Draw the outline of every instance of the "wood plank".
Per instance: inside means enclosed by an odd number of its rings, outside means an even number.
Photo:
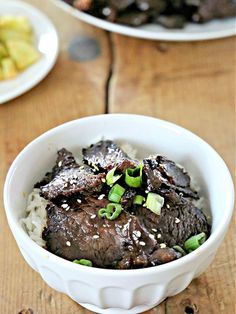
[[[2,190],[7,170],[14,158],[27,143],[48,129],[64,122],[84,116],[103,113],[105,109],[106,91],[106,83],[110,64],[110,56],[106,33],[102,31],[83,24],[59,10],[49,1],[32,0],[28,3],[34,4],[48,14],[56,25],[60,33],[61,47],[59,58],[55,67],[45,80],[32,90],[20,97],[10,102],[0,106],[0,190]],[[0,314],[17,313],[24,308],[30,308],[36,313],[42,314],[77,313],[84,314],[89,313],[67,297],[53,290],[47,286],[37,273],[32,270],[24,261],[9,230],[5,217],[3,204],[1,199],[0,214],[0,228],[1,232],[0,243],[0,296]],[[96,59],[84,62],[77,62],[70,59],[68,53],[68,48],[72,39],[82,37],[93,37],[100,45],[101,53]]]
[[[222,155],[233,174],[235,163],[235,67],[235,39],[231,38],[214,41],[191,43],[159,43],[151,41],[143,41],[112,34],[113,48],[113,74],[110,82],[109,107],[111,113],[121,112],[143,114],[165,119],[183,126],[196,133],[211,144]],[[232,248],[233,239],[235,234],[235,219],[213,263],[207,272],[192,282],[190,286],[182,293],[168,299],[150,313],[156,313],[181,314],[185,312],[187,306],[190,313],[199,313],[203,314],[216,313],[233,313],[235,307],[234,294],[235,257]]]

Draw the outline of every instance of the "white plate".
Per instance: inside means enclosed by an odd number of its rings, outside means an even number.
[[[158,25],[154,24],[150,24],[140,27],[136,28],[108,22],[77,10],[61,0],[52,0],[55,4],[79,19],[90,24],[106,30],[130,36],[135,37],[147,39],[157,40],[180,41],[189,41],[206,40],[227,37],[232,36],[236,34],[236,19],[235,17],[219,20],[214,20],[210,22],[203,24],[198,24],[188,23],[184,29],[180,29],[170,30]]]
[[[34,30],[37,46],[42,55],[39,61],[34,64],[21,73],[14,79],[5,81],[0,81],[0,104],[10,100],[26,92],[37,84],[47,75],[54,65],[58,54],[58,38],[56,30],[54,26],[48,18],[41,12],[37,9],[21,1],[13,1],[0,0],[0,15],[10,14],[17,15],[23,15],[28,17]]]

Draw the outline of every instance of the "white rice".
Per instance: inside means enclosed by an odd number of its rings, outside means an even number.
[[[47,216],[46,211],[46,207],[48,203],[46,200],[39,195],[39,189],[33,189],[33,191],[29,194],[27,202],[26,211],[26,218],[22,218],[20,221],[26,230],[32,240],[42,247],[46,244],[42,237],[42,233],[46,225],[46,220]],[[137,151],[128,143],[124,143],[119,146],[132,158],[135,159]],[[194,201],[194,205],[201,209],[206,209],[206,202],[204,197],[200,197],[200,200]],[[193,178],[191,176],[191,186],[197,191],[199,191],[199,187]]]
[[[27,202],[26,211],[27,215],[26,218],[22,218],[21,221],[22,224],[25,228],[31,239],[35,241],[38,244],[43,247],[45,245],[45,241],[42,238],[42,232],[46,225],[46,207],[48,203],[46,200],[39,195],[39,189],[33,189],[33,191],[29,194]]]
[[[131,159],[135,159],[137,155],[137,150],[128,143],[122,143],[121,142],[120,147]]]

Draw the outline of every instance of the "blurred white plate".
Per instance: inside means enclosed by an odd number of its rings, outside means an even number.
[[[26,92],[37,84],[47,75],[54,65],[58,54],[58,38],[56,30],[54,26],[48,18],[40,11],[32,6],[21,1],[0,0],[0,15],[10,14],[17,15],[23,15],[28,17],[34,30],[37,46],[42,55],[40,59],[34,64],[21,73],[15,78],[11,80],[0,81],[0,104],[10,100]]]
[[[61,0],[52,0],[55,4],[74,16],[81,20],[90,24],[106,30],[122,34],[129,36],[141,38],[146,39],[158,40],[179,41],[189,41],[206,40],[227,37],[232,36],[236,34],[236,19],[235,17],[219,20],[214,20],[210,22],[204,24],[200,24],[188,23],[184,29],[178,29],[170,30],[156,24],[150,24],[140,27],[135,28],[135,27],[124,26],[119,24],[111,23],[82,12],[74,8]]]

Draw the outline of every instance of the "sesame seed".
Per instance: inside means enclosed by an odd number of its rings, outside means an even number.
[[[166,248],[166,244],[165,243],[161,243],[160,246],[160,248]]]
[[[68,207],[69,207],[69,205],[65,203],[66,204],[62,204],[61,207],[65,209]]]
[[[79,199],[77,199],[77,202],[80,204],[82,201]]]
[[[66,245],[70,247],[71,246],[71,242],[70,241],[66,241]]]
[[[134,233],[132,234],[138,238],[142,237],[141,236],[141,232],[138,230],[134,230],[133,232]]]
[[[103,15],[108,16],[110,15],[111,11],[112,10],[108,7],[105,7],[102,11]]]
[[[150,192],[147,190],[145,190],[146,195],[148,193]]]
[[[101,194],[98,198],[98,200],[102,200],[105,196],[105,194]]]
[[[180,219],[176,217],[175,219],[175,223],[178,224],[180,221]]]
[[[96,218],[96,215],[94,214],[89,217],[92,219]]]
[[[161,234],[159,233],[157,236],[157,238],[161,238]]]
[[[169,210],[170,206],[168,203],[166,206]]]
[[[158,230],[153,228],[152,231],[154,232],[158,232],[156,231]]]
[[[183,196],[183,193],[181,192],[180,191],[179,196]]]
[[[141,241],[138,243],[142,246],[145,246],[147,244],[145,242]]]
[[[155,266],[155,262],[153,261],[150,263],[154,266]]]
[[[95,235],[94,234],[93,239],[98,239],[99,237],[99,235]]]
[[[62,161],[59,161],[58,163],[58,167],[61,167],[62,165]]]
[[[149,236],[151,239],[155,239],[155,236],[153,234],[149,234]]]
[[[104,184],[106,182],[105,178],[102,178],[101,180]]]

